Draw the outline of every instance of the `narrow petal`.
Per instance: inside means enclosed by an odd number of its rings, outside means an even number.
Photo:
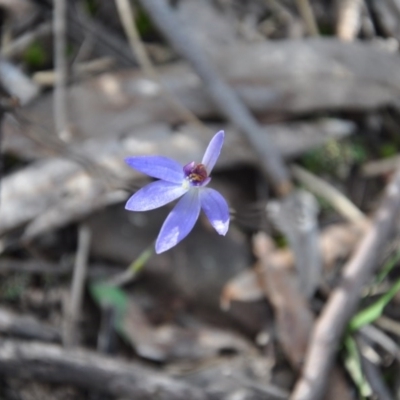
[[[125,162],[131,167],[143,173],[152,177],[160,179],[166,181],[176,183],[181,183],[184,178],[183,167],[176,161],[172,159],[166,157],[160,156],[137,156],[135,157],[129,157],[125,159]]]
[[[212,225],[215,229],[220,235],[224,235],[227,233],[229,226],[229,218],[230,218],[228,205],[222,195],[217,192],[216,190],[208,188],[204,188],[200,190],[200,195],[201,207],[205,213],[209,220]]]
[[[216,163],[221,151],[223,144],[225,135],[223,130],[217,132],[211,140],[209,144],[203,157],[202,163],[206,168],[208,175],[210,173]]]
[[[185,194],[168,216],[162,227],[156,242],[156,253],[158,254],[170,249],[178,243],[188,235],[194,226],[199,216],[200,210],[199,190],[192,188],[189,192]]]
[[[128,200],[125,207],[127,210],[134,211],[145,211],[154,209],[162,206],[178,198],[187,192],[189,188],[185,188],[181,185],[173,183],[159,180],[151,183],[143,187],[132,196]]]

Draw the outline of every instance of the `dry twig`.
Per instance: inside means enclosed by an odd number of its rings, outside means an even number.
[[[357,35],[359,31],[361,23],[361,13],[363,4],[363,0],[339,0],[338,9],[338,17],[336,29],[336,33],[339,38],[346,41],[352,41]]]
[[[296,0],[297,6],[302,17],[307,27],[307,29],[310,35],[315,36],[319,36],[318,28],[317,25],[313,11],[309,2],[309,0]]]
[[[78,335],[78,324],[81,314],[82,303],[84,287],[87,273],[87,265],[90,249],[91,233],[89,227],[82,223],[79,228],[78,237],[78,246],[75,263],[71,290],[70,301],[66,306],[66,312],[64,324],[63,339],[64,345],[68,346],[68,347],[77,345],[79,340]]]
[[[362,172],[365,177],[374,177],[385,174],[392,173],[400,164],[400,155],[396,155],[391,157],[377,160],[370,161],[364,164],[362,168]]]
[[[54,33],[54,62],[56,73],[56,80],[54,98],[54,118],[56,133],[61,139],[65,141],[69,139],[68,127],[67,104],[67,72],[66,49],[66,0],[55,0],[54,5],[53,27]]]
[[[129,363],[82,350],[65,350],[58,346],[39,343],[29,343],[5,339],[0,342],[0,373],[8,376],[39,380],[49,382],[71,384],[87,389],[102,392],[118,397],[130,398],[134,397],[138,400],[152,400],[156,398],[160,400],[205,400],[209,398],[202,390],[180,381],[174,379],[133,362]]]
[[[72,78],[80,78],[89,74],[94,74],[107,71],[114,66],[114,60],[109,57],[104,57],[98,59],[92,60],[85,62],[75,64],[72,73]],[[56,81],[56,74],[54,70],[45,70],[33,73],[32,80],[36,83],[42,86],[53,86]]]
[[[400,322],[397,321],[387,317],[383,315],[381,315],[375,322],[377,326],[386,331],[398,336],[400,336]]]
[[[90,45],[90,43],[93,39],[95,54],[102,56],[109,56],[117,60],[119,64],[126,67],[131,66],[137,61],[135,59],[129,50],[129,46],[122,40],[120,36],[99,21],[90,18],[84,11],[82,5],[84,4],[76,4],[76,7],[69,7],[67,11],[68,15],[68,22],[72,28],[68,32],[72,39],[81,44],[81,43],[86,41],[86,46]],[[80,50],[75,61],[82,59],[83,54],[83,50]]]
[[[148,55],[145,47],[142,42],[138,31],[134,22],[134,14],[129,0],[115,0],[118,12],[123,26],[131,47],[132,51],[136,56],[139,63],[145,74],[156,83],[172,108],[182,119],[190,123],[194,123],[203,129],[208,129],[197,117],[196,115],[187,108],[175,97],[173,93],[162,84],[161,80]]]
[[[389,336],[381,330],[373,325],[367,325],[360,328],[360,332],[362,336],[370,340],[370,341],[378,344],[396,359],[400,362],[400,349],[396,342]]]
[[[25,315],[18,315],[4,308],[0,308],[0,333],[8,335],[37,340],[41,341],[58,342],[61,340],[60,332],[56,329],[39,321],[31,316]]]
[[[378,258],[393,229],[400,206],[400,171],[399,169],[394,178],[387,188],[385,196],[373,222],[354,255],[344,268],[342,281],[332,293],[325,307],[314,328],[301,377],[296,385],[291,400],[314,400],[322,398],[327,379],[342,335],[346,325],[356,309],[363,286],[370,278],[377,265]]]
[[[12,58],[22,53],[34,42],[39,39],[50,35],[52,31],[52,26],[50,22],[44,22],[36,27],[36,28],[20,36],[11,42],[1,49],[1,55],[8,58]]]
[[[393,400],[393,398],[389,391],[381,372],[380,373],[379,367],[365,356],[361,353],[361,358],[362,368],[364,373],[373,392],[374,397],[380,400]],[[358,347],[360,347],[360,340],[357,340]]]
[[[364,221],[366,222],[367,218],[352,202],[333,186],[308,171],[297,165],[292,165],[291,170],[295,178],[305,185],[307,189],[316,195],[323,198],[327,201],[341,214],[350,221],[357,224]]]

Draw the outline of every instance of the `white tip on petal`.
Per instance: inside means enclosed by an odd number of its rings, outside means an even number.
[[[200,196],[201,206],[207,217],[214,228],[220,235],[225,235],[227,232],[229,227],[230,217],[228,205],[222,195],[219,194],[215,189],[205,188],[200,190]]]

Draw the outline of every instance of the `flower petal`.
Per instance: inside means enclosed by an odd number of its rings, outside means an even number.
[[[200,210],[199,190],[193,188],[186,194],[179,201],[175,207],[168,216],[162,227],[156,242],[156,253],[158,254],[167,250],[173,247],[188,235],[194,226],[199,216]]]
[[[128,200],[125,207],[127,210],[134,211],[145,211],[154,209],[162,206],[176,199],[184,194],[189,190],[181,185],[177,185],[177,184],[160,180],[151,183],[143,187],[132,196]]]
[[[211,140],[209,144],[203,157],[202,163],[206,168],[208,175],[210,173],[216,163],[221,151],[223,145],[224,139],[225,134],[223,130],[217,132]]]
[[[136,156],[126,158],[125,161],[129,166],[143,173],[152,177],[160,179],[166,181],[176,183],[181,183],[184,178],[183,167],[176,161],[172,159],[166,157],[160,156]]]
[[[229,210],[227,203],[221,194],[216,191],[216,190],[208,188],[200,189],[200,197],[201,207],[205,213],[209,220],[212,225],[215,229],[220,235],[224,235],[227,233],[229,226],[229,221],[230,217]]]

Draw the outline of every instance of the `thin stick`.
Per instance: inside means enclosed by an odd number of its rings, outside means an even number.
[[[38,320],[30,315],[20,315],[0,306],[0,333],[4,335],[22,337],[41,341],[60,342],[60,333],[57,329]]]
[[[296,0],[297,6],[302,17],[306,25],[308,31],[311,36],[319,36],[319,33],[317,25],[312,8],[309,2],[309,0]]]
[[[350,200],[331,185],[313,174],[297,165],[293,165],[291,169],[293,176],[307,187],[311,192],[327,201],[341,214],[350,222],[356,223],[367,222],[367,218]]]
[[[272,141],[263,131],[254,117],[234,91],[219,75],[200,46],[184,28],[182,24],[165,0],[140,0],[141,5],[147,12],[160,30],[170,42],[173,47],[191,64],[193,68],[203,81],[212,99],[223,115],[237,126],[244,134],[246,139],[258,156],[260,165],[279,195],[286,195],[291,191],[292,187],[288,170],[283,162],[281,155]]]
[[[361,24],[361,17],[363,4],[363,0],[340,0],[338,5],[339,9],[336,29],[336,33],[339,38],[346,41],[353,41],[357,35],[359,31]]]
[[[396,154],[395,156],[388,158],[377,160],[370,161],[364,164],[362,168],[362,172],[365,177],[374,177],[385,174],[392,173],[400,164],[400,155]]]
[[[361,352],[361,366],[369,385],[373,392],[374,397],[383,400],[392,400],[393,398],[384,380],[378,365],[377,365],[372,361],[365,355]],[[367,340],[359,336],[355,338],[359,349],[363,349],[365,347]]]
[[[109,70],[114,64],[114,60],[108,57],[104,57],[102,58],[96,59],[85,62],[75,64],[72,72],[72,78],[81,77],[87,74],[94,74],[105,71]],[[56,78],[56,73],[52,70],[44,70],[33,73],[32,80],[39,85],[44,86],[54,86]]]
[[[91,236],[91,232],[88,226],[83,224],[79,226],[78,239],[78,246],[74,269],[71,290],[70,302],[67,306],[63,335],[63,344],[70,347],[78,344],[77,327],[80,318],[84,288],[87,272],[87,263],[89,255]]]
[[[396,342],[388,335],[373,325],[366,325],[360,328],[360,333],[371,341],[379,345],[400,362],[400,349]]]
[[[291,400],[315,400],[323,398],[324,390],[328,376],[344,330],[349,320],[356,310],[362,289],[371,277],[377,265],[381,252],[391,233],[396,223],[398,213],[400,209],[400,168],[387,188],[385,196],[377,212],[373,223],[361,242],[355,253],[344,268],[342,280],[338,287],[333,291],[325,307],[314,328],[306,358],[302,374],[294,389]]]
[[[66,0],[54,0],[53,22],[54,38],[54,65],[56,73],[55,89],[54,94],[54,118],[56,133],[63,141],[67,141],[69,139],[67,110],[67,73],[66,50]]]
[[[81,2],[70,2],[72,6],[67,9],[68,21],[71,28],[68,33],[72,40],[76,41],[82,46],[82,42],[86,42],[85,47],[93,40],[96,46],[96,53],[102,56],[110,56],[118,61],[120,65],[128,67],[137,62],[130,53],[129,47],[121,38],[118,34],[111,30],[107,26],[95,19],[90,17],[84,9],[84,4]],[[74,61],[80,60],[85,54],[81,53],[87,51],[81,48],[76,56]]]
[[[400,322],[397,321],[383,315],[381,315],[375,322],[376,325],[382,329],[390,333],[391,333],[400,337]]]
[[[165,96],[175,112],[185,121],[195,124],[205,130],[209,130],[197,117],[197,116],[184,106],[162,83],[157,72],[152,63],[150,58],[147,53],[146,49],[142,42],[138,31],[134,22],[134,14],[129,0],[115,0],[118,12],[123,26],[133,53],[136,55],[139,64],[147,76],[158,84],[164,96]]]
[[[14,40],[1,49],[1,55],[7,58],[12,58],[24,52],[27,48],[29,46],[37,40],[50,35],[52,31],[52,24],[49,22],[45,22],[37,26],[38,27],[34,29],[18,37]]]

